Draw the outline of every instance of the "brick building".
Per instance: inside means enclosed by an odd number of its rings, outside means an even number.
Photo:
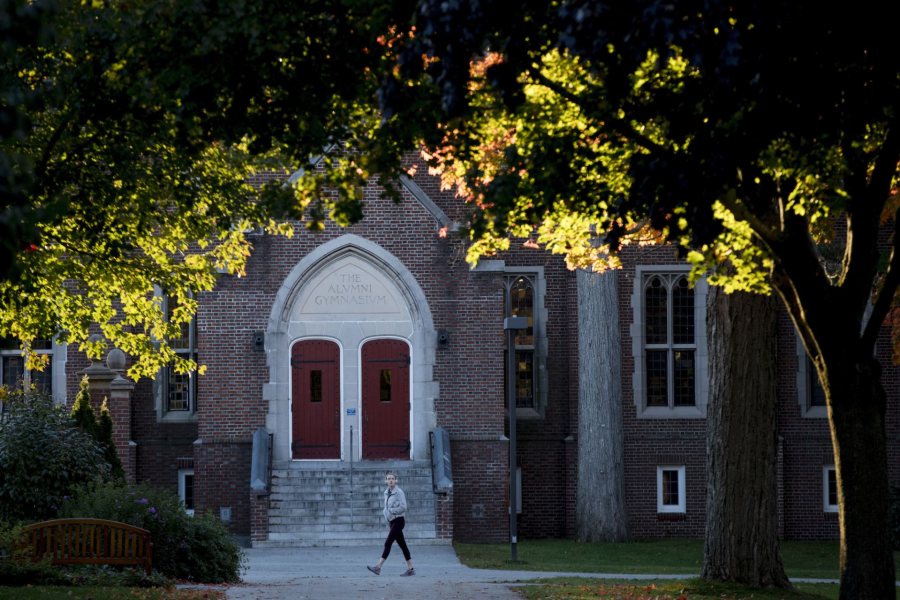
[[[190,377],[166,371],[132,386],[74,351],[48,344],[52,368],[46,376],[59,400],[73,400],[82,371],[94,368],[98,389],[110,388],[121,453],[132,478],[178,491],[190,509],[212,510],[255,543],[319,543],[365,537],[370,524],[381,537],[377,496],[385,468],[399,469],[403,486],[423,479],[409,498],[424,508],[415,518],[429,522],[418,537],[502,542],[508,536],[508,457],[504,317],[511,314],[529,317],[530,326],[516,337],[517,452],[521,487],[520,538],[574,536],[579,364],[579,314],[575,275],[560,258],[523,245],[471,268],[464,261],[465,245],[451,233],[464,208],[431,177],[421,174],[403,180],[403,202],[383,200],[375,181],[366,192],[365,220],[347,229],[328,224],[323,232],[311,233],[299,227],[292,238],[252,234],[253,252],[244,277],[222,275],[214,291],[200,296],[198,315],[175,346],[207,365],[206,375]],[[705,282],[691,289],[685,285],[686,268],[668,247],[628,250],[618,277],[620,346],[607,351],[621,353],[626,508],[633,537],[702,536],[704,526],[706,397]],[[829,539],[838,535],[831,446],[823,400],[810,367],[786,316],[781,316],[778,345],[780,530],[789,539]],[[900,373],[891,363],[887,330],[878,345],[889,399],[888,434],[892,482],[900,482],[898,405]],[[435,493],[430,482],[431,433],[440,426],[450,434],[453,490]],[[253,436],[261,427],[270,434],[272,474],[263,491],[250,489]],[[10,352],[3,355],[4,376],[18,369]]]

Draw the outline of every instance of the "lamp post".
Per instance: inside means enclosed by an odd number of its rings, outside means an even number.
[[[504,319],[504,328],[507,333],[507,391],[509,418],[509,520],[511,562],[517,561],[517,508],[518,498],[516,482],[516,419],[516,382],[515,337],[518,330],[527,328],[528,322],[526,317],[511,316]]]

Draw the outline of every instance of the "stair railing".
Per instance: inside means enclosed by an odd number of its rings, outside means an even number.
[[[354,507],[353,496],[354,491],[353,480],[353,460],[354,456],[353,447],[353,428],[351,424],[349,433],[350,437],[349,471],[350,491],[350,529],[353,530],[354,526],[354,512],[353,505]]]

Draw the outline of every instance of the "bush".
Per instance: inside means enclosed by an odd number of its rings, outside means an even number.
[[[20,551],[16,549],[16,541],[21,537],[22,527],[0,522],[0,580],[6,585],[16,586],[38,584],[46,581],[51,585],[60,583],[48,561],[34,562],[27,557],[22,556]]]
[[[100,518],[119,521],[150,530],[154,547],[153,568],[170,578],[207,583],[230,583],[239,581],[244,556],[224,525],[212,515],[189,516],[177,495],[145,485],[127,486],[116,483],[105,483],[84,488],[65,504],[61,512],[63,516]]]
[[[80,388],[74,400],[70,414],[76,426],[86,433],[92,436],[103,449],[104,459],[110,466],[110,475],[112,479],[124,480],[124,471],[113,440],[113,424],[106,397],[103,401],[100,410],[100,416],[96,418],[92,407],[89,384],[89,378],[85,374],[80,383]]]
[[[10,409],[7,419],[0,424],[0,520],[14,521],[27,520],[41,520],[55,517],[65,498],[80,486],[109,477],[109,465],[104,459],[102,449],[93,438],[76,428],[63,407],[54,405],[51,397],[33,392],[18,392],[10,395],[5,401]]]

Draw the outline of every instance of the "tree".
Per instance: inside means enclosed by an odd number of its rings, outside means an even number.
[[[84,375],[81,379],[79,389],[73,402],[70,415],[75,425],[85,433],[97,439],[98,426],[91,402],[88,376]]]
[[[580,269],[576,275],[578,291],[579,321],[579,351],[578,476],[576,490],[576,536],[579,541],[623,541],[629,537],[624,498],[623,402],[621,384],[621,362],[618,309],[618,279],[615,271],[597,275]]]
[[[0,244],[5,244],[0,267],[0,335],[20,339],[31,368],[40,368],[41,355],[28,352],[33,339],[53,337],[78,344],[92,357],[99,358],[104,342],[89,340],[90,328],[98,324],[106,341],[131,355],[130,377],[150,376],[168,362],[184,373],[198,366],[176,355],[167,343],[195,313],[197,294],[212,289],[221,270],[241,274],[250,248],[244,232],[257,227],[292,235],[297,220],[314,231],[328,212],[333,219],[344,224],[360,218],[362,182],[353,155],[338,151],[323,161],[328,168],[284,186],[282,177],[266,185],[264,172],[294,170],[328,148],[348,144],[373,125],[374,69],[382,59],[373,31],[381,32],[381,8],[364,2],[303,2],[142,0],[138,2],[65,2],[16,0],[2,4],[3,112],[0,153]],[[172,296],[180,309],[165,315],[161,295]],[[333,195],[324,193],[325,183],[341,180]]]
[[[31,180],[26,158],[15,149],[16,143],[26,136],[30,126],[28,115],[29,109],[38,95],[35,90],[22,86],[16,75],[22,66],[20,62],[23,49],[32,49],[51,35],[46,14],[54,9],[53,2],[30,2],[26,0],[10,0],[0,4],[0,85],[0,280],[17,274],[15,258],[20,252],[28,249],[35,239],[35,222],[38,217],[37,211],[29,204],[27,192]]]
[[[639,241],[669,241],[684,249],[695,266],[694,277],[708,271],[711,282],[732,291],[776,292],[788,311],[824,386],[835,453],[840,509],[842,598],[884,598],[894,593],[894,568],[888,534],[888,488],[885,422],[886,397],[874,346],[892,306],[897,312],[900,271],[897,182],[900,153],[900,59],[893,42],[886,7],[868,2],[849,13],[824,11],[808,2],[744,3],[710,2],[601,4],[583,1],[525,2],[512,14],[497,3],[425,1],[420,6],[412,28],[396,32],[397,69],[385,75],[380,95],[385,111],[380,131],[386,150],[371,163],[391,167],[393,149],[404,140],[425,142],[433,167],[473,204],[471,257],[509,246],[508,232],[520,237],[535,230],[545,247],[567,255],[571,265],[616,266],[622,245]]]
[[[84,375],[80,382],[80,387],[71,408],[70,415],[76,427],[93,438],[102,450],[104,458],[109,467],[110,476],[114,479],[124,479],[124,470],[118,455],[112,435],[113,429],[113,424],[106,397],[102,401],[99,417],[95,415],[91,401],[88,376]]]
[[[728,295],[720,288],[711,288],[707,300],[707,330],[709,342],[710,398],[707,416],[707,477],[706,524],[704,558],[701,574],[702,578],[735,581],[758,587],[768,586],[791,587],[783,566],[778,539],[777,478],[777,401],[775,364],[776,348],[776,312],[772,298],[740,292]]]

